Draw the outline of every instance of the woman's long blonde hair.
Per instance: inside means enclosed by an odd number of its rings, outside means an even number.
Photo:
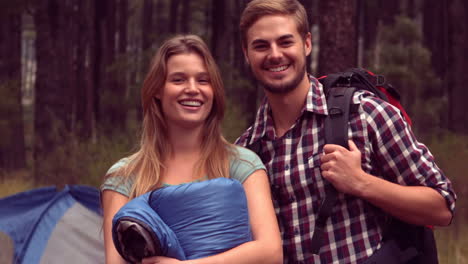
[[[169,58],[174,55],[195,53],[203,59],[210,78],[211,85],[213,90],[213,105],[204,125],[201,147],[201,155],[194,174],[198,176],[204,171],[209,178],[229,177],[229,158],[232,152],[232,145],[225,140],[221,133],[221,122],[224,115],[225,100],[224,95],[224,88],[220,72],[208,48],[200,37],[193,35],[182,35],[171,38],[162,44],[152,61],[150,69],[144,81],[141,93],[143,112],[143,123],[140,149],[128,158],[127,164],[116,171],[107,176],[123,176],[124,178],[133,177],[134,183],[130,195],[131,199],[158,187],[165,168],[163,161],[168,157],[171,150],[168,140],[168,134],[166,120],[162,111],[161,103],[156,97],[164,87],[167,74],[167,63]]]

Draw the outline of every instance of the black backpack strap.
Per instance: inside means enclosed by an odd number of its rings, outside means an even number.
[[[335,87],[329,88],[327,98],[328,115],[325,119],[324,127],[325,131],[325,140],[326,144],[336,144],[348,148],[348,125],[350,110],[352,103],[352,98],[356,88],[352,87],[345,86],[343,87]]]
[[[348,148],[348,124],[353,95],[356,89],[354,87],[345,86],[341,87],[332,87],[327,89],[327,99],[328,115],[325,119],[324,127],[326,144],[336,144]],[[331,184],[327,184],[325,198],[319,210],[315,225],[314,231],[311,244],[311,252],[317,255],[323,243],[324,233],[327,220],[330,216],[334,206],[338,197],[338,192]]]

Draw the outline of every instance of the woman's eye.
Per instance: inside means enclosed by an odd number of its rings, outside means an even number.
[[[203,84],[207,84],[211,82],[207,79],[200,79],[199,82]]]
[[[173,78],[171,81],[174,83],[182,83],[184,80],[185,79],[179,78]]]

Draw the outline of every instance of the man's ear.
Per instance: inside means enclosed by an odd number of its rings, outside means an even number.
[[[242,44],[242,49],[244,56],[245,61],[249,66],[250,64],[250,60],[249,62],[247,48],[243,45]]]
[[[312,47],[311,34],[309,31],[305,36],[304,39],[304,47],[306,55],[306,56],[310,55],[311,51],[312,51]]]

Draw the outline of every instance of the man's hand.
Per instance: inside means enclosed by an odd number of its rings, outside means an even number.
[[[367,184],[367,179],[369,175],[362,170],[361,163],[361,153],[352,140],[348,140],[349,150],[341,146],[332,144],[328,144],[324,146],[324,155],[321,156],[321,168],[323,177],[331,183],[338,191],[349,194],[354,195],[359,197]]]

